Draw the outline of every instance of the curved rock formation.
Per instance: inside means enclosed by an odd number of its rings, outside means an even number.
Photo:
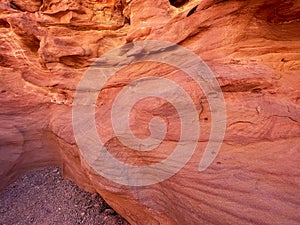
[[[0,83],[1,102],[0,115],[0,174],[2,187],[27,170],[52,164],[62,166],[65,176],[70,178],[88,191],[99,192],[110,205],[132,224],[298,224],[300,220],[299,212],[300,200],[300,83],[298,78],[300,70],[300,3],[296,0],[281,0],[267,1],[259,0],[235,1],[205,0],[201,1],[133,0],[108,0],[104,1],[58,0],[5,0],[0,2]],[[162,149],[158,149],[155,153],[147,152],[143,154],[125,148],[113,132],[110,111],[115,97],[122,88],[134,80],[148,76],[153,76],[169,78],[180,84],[191,97],[199,114],[201,133],[195,152],[185,167],[172,177],[160,183],[143,187],[134,187],[119,185],[101,176],[92,169],[81,156],[72,131],[72,105],[76,88],[88,66],[104,53],[126,43],[140,40],[161,40],[179,44],[200,56],[209,66],[215,75],[222,89],[226,105],[227,115],[226,133],[220,152],[207,170],[199,173],[198,166],[210,134],[211,111],[207,100],[197,85],[181,72],[169,66],[150,62],[132,65],[119,72],[106,83],[97,102],[96,116],[98,132],[109,151],[120,160],[138,165],[145,165],[160,161],[172,152],[180,134],[180,122],[171,104],[156,99],[141,101],[130,117],[132,130],[140,139],[149,136],[148,123],[153,116],[160,116],[170,123]]]

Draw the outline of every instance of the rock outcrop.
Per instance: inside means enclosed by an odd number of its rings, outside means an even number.
[[[111,206],[132,224],[298,224],[300,220],[299,212],[300,200],[300,85],[299,79],[300,67],[300,2],[296,0],[276,0],[272,1],[254,0],[241,1],[235,0],[224,1],[216,0],[191,1],[143,0],[108,0],[104,1],[90,0],[83,1],[79,0],[3,0],[0,4],[0,105],[0,168],[1,188],[19,175],[31,169],[51,165],[61,165],[66,177],[70,178],[86,190],[100,193]],[[139,187],[126,186],[115,183],[101,176],[82,158],[74,136],[72,122],[72,108],[76,87],[87,69],[96,59],[108,51],[128,43],[143,40],[159,40],[179,44],[201,57],[214,73],[223,93],[226,106],[226,132],[219,153],[206,171],[198,172],[199,163],[209,139],[212,117],[208,101],[197,84],[182,72],[163,64],[147,62],[131,65],[115,74],[105,85],[97,101],[96,120],[99,135],[113,156],[124,162],[139,165],[147,165],[161,161],[171,154],[180,136],[180,121],[174,107],[165,101],[149,98],[139,102],[134,108],[130,117],[131,130],[138,138],[145,138],[150,135],[148,125],[153,116],[161,116],[169,125],[162,148],[147,152],[132,151],[124,146],[113,132],[110,112],[116,95],[130,82],[148,76],[163,77],[175,81],[189,94],[199,115],[200,137],[194,153],[186,165],[175,175],[160,183]]]

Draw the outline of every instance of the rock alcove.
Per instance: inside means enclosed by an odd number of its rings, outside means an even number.
[[[300,150],[299,80],[300,64],[300,3],[296,0],[282,0],[266,1],[262,0],[230,1],[205,0],[201,1],[135,0],[128,1],[112,0],[103,1],[57,0],[43,0],[10,1],[4,0],[0,2],[0,90],[1,95],[0,102],[0,170],[1,188],[31,169],[54,165],[63,168],[64,176],[70,178],[87,191],[100,193],[111,206],[132,224],[299,224]],[[195,152],[185,167],[169,179],[154,185],[134,188],[117,184],[97,174],[82,158],[75,140],[72,125],[72,105],[76,88],[87,68],[101,55],[126,43],[143,40],[158,40],[176,43],[192,51],[206,62],[214,74],[223,92],[227,113],[226,134],[217,157],[206,171],[198,172],[198,166],[209,138],[211,126],[211,111],[207,100],[197,85],[186,76],[168,66],[148,63],[132,65],[118,73],[107,82],[97,102],[96,118],[103,129],[97,130],[113,155],[124,161],[128,160],[128,155],[136,159],[135,163],[147,164],[159,161],[172,151],[180,133],[180,123],[175,121],[176,113],[170,105],[163,101],[149,101],[141,102],[138,109],[132,110],[131,127],[136,135],[143,139],[149,134],[148,123],[153,116],[160,116],[166,120],[173,119],[163,144],[165,150],[143,156],[132,152],[123,146],[112,131],[110,112],[114,96],[132,81],[145,76],[158,76],[174,80],[184,88],[194,102],[199,116],[201,133]],[[197,5],[196,10],[188,14]]]

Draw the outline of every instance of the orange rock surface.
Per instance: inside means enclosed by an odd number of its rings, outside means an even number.
[[[0,153],[0,186],[3,187],[21,174],[31,169],[51,165],[61,165],[66,177],[70,178],[86,190],[100,193],[111,206],[132,224],[273,224],[299,224],[300,190],[300,2],[296,0],[279,0],[269,1],[257,0],[235,1],[205,0],[201,1],[135,0],[43,0],[1,0],[0,5]],[[96,118],[99,135],[113,156],[124,162],[145,165],[160,161],[172,152],[180,133],[180,122],[173,107],[166,102],[155,99],[146,99],[138,104],[130,117],[131,128],[136,136],[144,138],[149,135],[148,123],[153,116],[159,116],[171,122],[161,149],[154,152],[138,153],[124,147],[113,132],[110,111],[115,97],[127,84],[142,77],[153,76],[169,78],[181,85],[191,97],[199,114],[201,133],[195,152],[184,168],[167,180],[150,186],[134,187],[117,184],[101,176],[92,169],[81,156],[74,137],[72,122],[72,106],[76,87],[89,65],[106,52],[127,43],[142,40],[154,40],[167,41],[181,45],[198,55],[205,61],[217,78],[224,96],[227,114],[227,124],[225,137],[218,155],[206,171],[198,172],[198,166],[210,134],[211,112],[206,98],[194,82],[181,72],[169,66],[149,62],[132,65],[117,73],[105,85],[97,102]]]

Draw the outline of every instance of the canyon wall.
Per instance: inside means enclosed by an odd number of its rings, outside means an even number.
[[[21,174],[32,169],[52,165],[62,166],[64,175],[86,190],[100,193],[111,206],[132,224],[299,224],[300,190],[300,88],[299,76],[300,68],[300,2],[296,0],[276,0],[272,1],[258,0],[236,1],[205,0],[201,1],[133,0],[25,0],[1,0],[0,5],[0,123],[0,168],[1,188]],[[142,139],[150,135],[148,124],[155,115],[163,118],[169,126],[161,147],[154,151],[140,152],[128,149],[120,141],[112,128],[111,111],[116,96],[125,86],[138,79],[148,77],[161,77],[172,80],[181,86],[189,95],[199,116],[200,135],[195,151],[186,165],[173,176],[156,184],[144,186],[127,186],[116,183],[100,175],[83,158],[75,139],[72,123],[72,108],[77,86],[90,65],[103,54],[127,43],[154,40],[175,43],[198,55],[209,67],[219,83],[226,107],[226,132],[218,154],[210,166],[204,171],[199,171],[199,165],[211,134],[212,111],[204,93],[190,77],[169,65],[152,62],[140,62],[124,68],[108,80],[98,97],[96,109],[97,132],[110,153],[119,160],[136,165],[148,165],[165,159],[174,149],[181,133],[180,121],[174,107],[166,101],[150,98],[138,102],[130,116],[130,126],[134,134]]]

